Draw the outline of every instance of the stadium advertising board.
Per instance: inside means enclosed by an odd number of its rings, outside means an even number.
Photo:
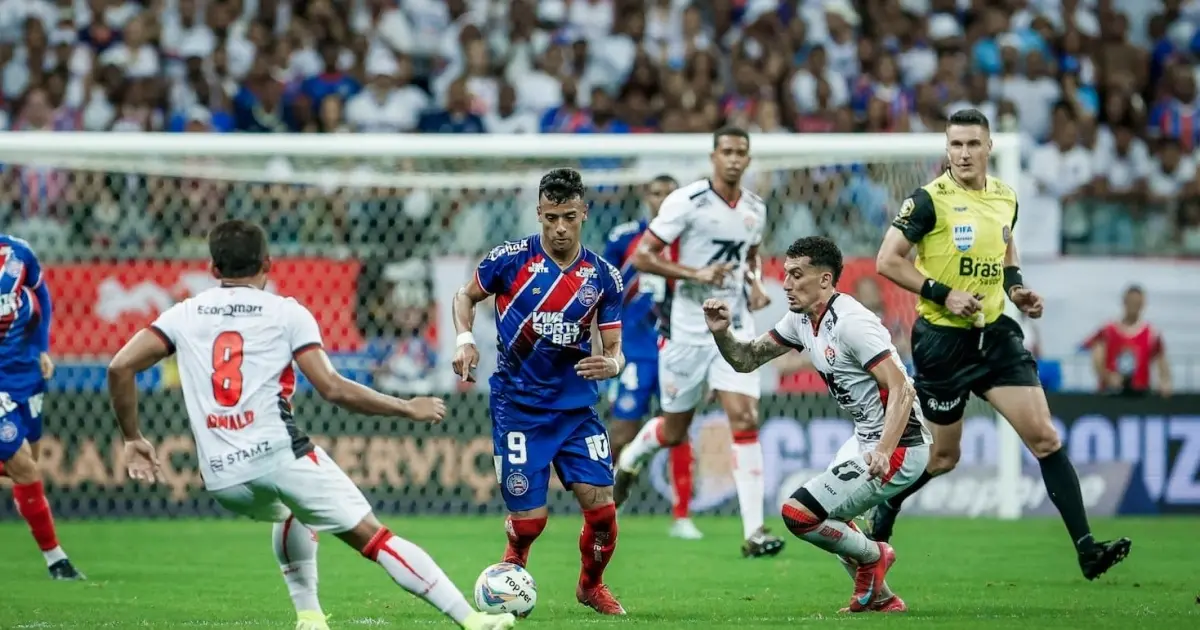
[[[51,351],[58,357],[101,357],[113,355],[133,333],[153,321],[158,314],[178,301],[216,285],[205,261],[137,261],[46,265],[45,272],[55,305]],[[359,349],[363,343],[354,321],[359,263],[318,258],[283,258],[273,259],[270,290],[295,298],[311,310],[319,323],[327,346],[334,351],[351,351]]]
[[[492,459],[491,432],[485,396],[466,394],[449,400],[450,417],[439,427],[427,427],[348,414],[306,394],[296,396],[299,421],[365,491],[381,512],[426,514],[502,512]],[[166,481],[157,488],[138,487],[126,481],[120,441],[104,395],[89,393],[48,395],[45,408],[47,429],[41,460],[57,515],[73,517],[170,517],[224,514],[202,491],[181,399],[177,394],[155,393],[142,398],[144,430],[158,446]],[[1195,414],[1200,397],[1125,400],[1088,396],[1053,396],[1050,402],[1072,458],[1078,465],[1085,496],[1094,514],[1174,512],[1200,513],[1200,415]],[[824,468],[852,429],[826,396],[770,396],[763,401],[766,478],[771,510],[814,472]],[[985,517],[994,510],[995,420],[978,412],[965,420],[962,465],[954,473],[930,484],[909,506],[913,513]],[[732,514],[736,511],[735,492],[730,474],[729,431],[720,412],[707,412],[695,425],[693,439],[697,454],[695,511]],[[670,509],[665,457],[662,453],[628,507],[630,513],[666,514]],[[1020,491],[1027,515],[1053,514],[1034,463],[1029,458]],[[553,510],[575,510],[572,496],[560,488],[550,494]],[[14,518],[11,502],[2,502],[0,517]]]

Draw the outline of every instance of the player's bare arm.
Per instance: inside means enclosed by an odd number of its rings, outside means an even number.
[[[923,275],[916,267],[910,256],[913,250],[914,244],[901,230],[893,226],[886,233],[877,256],[877,272],[902,288],[923,297],[945,305],[952,313],[964,317],[969,317],[982,310],[982,303],[977,297],[965,292],[956,290]]]
[[[1170,364],[1165,349],[1160,348],[1154,360],[1154,365],[1157,372],[1158,393],[1164,397],[1170,397],[1173,391]]]
[[[136,383],[137,374],[150,368],[171,354],[171,349],[159,335],[145,328],[133,336],[110,361],[107,376],[111,403],[124,439],[127,471],[130,478],[153,483],[162,479],[162,471],[153,446],[141,435],[138,411],[138,393]]]
[[[294,356],[295,364],[324,399],[342,408],[367,415],[405,417],[415,421],[437,424],[444,418],[446,410],[444,401],[440,398],[418,397],[406,400],[383,394],[340,375],[333,366],[323,348],[315,347],[303,350]]]
[[[1020,272],[1020,258],[1014,237],[1009,239],[1005,252],[1004,263],[1004,283],[1006,293],[1011,301],[1026,315],[1034,319],[1042,317],[1044,305],[1041,296],[1024,286],[1024,282]]]
[[[625,362],[621,345],[621,327],[601,329],[599,334],[601,353],[585,358],[575,365],[578,374],[584,378],[591,380],[604,380],[617,377],[624,370]]]
[[[748,307],[751,312],[760,310],[770,305],[771,299],[767,293],[762,282],[762,274],[761,259],[758,245],[753,245],[749,250],[747,256],[747,264],[746,279],[749,289]]]
[[[692,281],[703,284],[719,286],[736,267],[734,263],[717,263],[700,268],[692,268],[669,260],[662,256],[667,244],[651,232],[647,232],[642,238],[632,257],[634,267],[641,272],[657,275],[669,279]]]
[[[879,441],[874,451],[864,454],[872,476],[879,477],[887,475],[890,469],[890,458],[896,449],[908,423],[916,396],[916,390],[897,361],[888,356],[874,362],[876,363],[869,370],[882,391],[888,392],[884,421],[884,427]]]
[[[484,301],[490,296],[479,284],[474,277],[456,292],[452,304],[452,316],[457,337],[457,347],[452,363],[452,370],[465,382],[475,382],[474,372],[479,362],[479,354],[472,330],[475,318],[476,305]]]
[[[748,373],[785,354],[792,349],[779,343],[769,334],[764,334],[752,341],[743,341],[736,338],[731,331],[732,316],[728,304],[718,299],[709,299],[703,305],[706,322],[720,352],[727,362],[738,372]]]

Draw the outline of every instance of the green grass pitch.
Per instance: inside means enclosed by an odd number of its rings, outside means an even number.
[[[907,615],[844,616],[835,611],[849,599],[851,582],[833,558],[795,539],[776,559],[744,560],[738,555],[739,523],[731,518],[699,518],[707,539],[695,543],[666,538],[666,519],[623,518],[617,552],[607,580],[630,613],[626,618],[604,618],[574,603],[574,590],[578,569],[578,515],[555,516],[533,551],[530,569],[539,584],[539,606],[519,627],[568,629],[592,626],[691,630],[819,627],[955,629],[994,628],[1169,629],[1200,628],[1200,518],[1103,520],[1094,524],[1099,535],[1131,535],[1135,544],[1130,559],[1092,584],[1082,579],[1058,519],[1008,523],[970,520],[901,519],[896,540],[898,561],[888,581],[911,607]],[[162,521],[61,522],[60,540],[89,580],[85,583],[52,583],[22,523],[0,522],[0,628],[60,629],[140,628],[292,628],[291,605],[269,548],[269,526],[242,521]],[[383,571],[329,536],[323,536],[320,556],[321,596],[333,628],[387,628],[454,627],[428,607],[394,586]],[[482,567],[498,560],[504,540],[500,518],[409,518],[385,518],[393,530],[425,547],[462,589],[469,590]]]

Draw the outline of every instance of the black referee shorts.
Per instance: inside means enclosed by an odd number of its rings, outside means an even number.
[[[925,419],[940,425],[950,425],[962,420],[965,407],[972,393],[980,397],[992,388],[1004,386],[1041,386],[1035,358],[1024,346],[1024,336],[1019,324],[1004,314],[999,319],[981,329],[966,329],[935,325],[920,317],[914,324],[911,338],[915,386]]]

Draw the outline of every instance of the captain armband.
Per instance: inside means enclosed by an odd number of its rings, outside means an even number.
[[[1024,285],[1023,279],[1020,270],[1019,266],[1006,266],[1003,271],[1003,284],[1006,295],[1010,294],[1012,289]]]
[[[946,300],[951,291],[950,287],[942,283],[936,281],[928,277],[921,287],[920,294],[922,298],[933,302],[939,305],[945,305]]]

